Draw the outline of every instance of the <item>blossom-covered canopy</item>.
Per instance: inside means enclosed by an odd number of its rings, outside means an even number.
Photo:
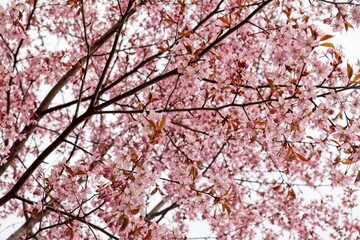
[[[359,27],[360,7],[357,1],[309,0],[163,0],[52,0],[15,0],[0,8],[0,158],[0,227],[5,228],[14,215],[23,219],[23,224],[13,231],[9,239],[190,239],[188,233],[189,224],[196,220],[204,220],[212,229],[208,236],[217,239],[355,239],[359,236],[360,222],[354,211],[357,205],[359,148],[360,132],[359,63],[348,61],[340,46],[332,41],[335,35]]]

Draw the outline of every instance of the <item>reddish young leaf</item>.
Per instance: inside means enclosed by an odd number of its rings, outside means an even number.
[[[347,32],[349,28],[355,29],[353,28],[355,27],[351,26],[353,25],[348,22],[346,20],[344,24],[345,24],[345,29]]]
[[[218,19],[224,23],[224,24],[229,25],[229,21],[228,21],[227,17],[219,17]]]
[[[327,34],[325,35],[320,38],[320,41],[324,41],[333,37],[335,36]]]
[[[304,157],[298,153],[294,152],[295,155],[297,159],[303,161],[303,162],[307,162],[310,160]]]
[[[351,64],[350,66],[348,62],[347,64],[347,74],[349,81],[352,77],[353,73],[353,67],[352,69]]]
[[[360,78],[360,74],[356,74],[358,75],[355,75],[352,81],[352,83],[357,83]]]
[[[166,117],[164,114],[161,119],[161,121],[159,125],[158,129],[161,130],[163,129],[166,123]]]
[[[150,240],[152,236],[152,232],[153,231],[149,230],[145,237],[144,236],[143,240]]]
[[[353,164],[353,160],[350,158],[345,159],[347,160],[341,161],[341,163],[345,165],[349,165]]]
[[[185,48],[189,54],[193,54],[194,53],[194,49],[193,46],[192,46],[188,44],[184,44]]]
[[[145,117],[145,118],[153,129],[157,129],[157,127],[156,123],[152,120]]]
[[[267,79],[267,81],[271,89],[274,90],[274,87],[273,80],[269,79]]]
[[[272,188],[274,191],[279,191],[283,188],[282,187],[281,185],[278,185]]]
[[[284,160],[287,160],[285,161],[290,160],[293,158],[294,154],[293,150],[290,146],[287,151],[285,157],[284,155]]]
[[[222,205],[223,212],[224,211],[228,212],[226,213],[230,215],[231,213],[231,207],[225,202],[223,202]]]
[[[175,24],[177,22],[169,15],[166,16],[168,17],[164,19],[164,21],[171,24]]]
[[[291,200],[295,200],[296,199],[296,195],[293,189],[291,188],[289,188],[288,191],[288,196]]]
[[[74,235],[73,231],[71,227],[68,227],[65,232],[65,236],[69,237],[71,240],[74,236]]]
[[[134,215],[138,214],[140,210],[140,208],[136,208],[131,210],[130,209],[130,213]]]
[[[335,47],[333,43],[326,42],[328,43],[321,43],[320,46],[328,47],[332,48],[336,48]]]
[[[358,170],[358,174],[357,172],[356,178],[354,182],[355,183],[359,182],[360,180],[360,170]]]

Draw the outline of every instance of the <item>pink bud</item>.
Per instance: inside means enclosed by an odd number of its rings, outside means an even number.
[[[248,121],[246,125],[248,129],[249,128],[254,128],[255,125],[254,124],[252,121]]]
[[[332,21],[331,20],[330,18],[325,18],[323,21],[324,24],[330,25]]]
[[[145,136],[142,136],[142,140],[144,143],[148,143],[149,140],[147,136],[143,135]]]
[[[36,190],[32,193],[36,196],[41,196],[42,193],[41,192],[38,187],[37,189],[36,187]]]
[[[334,52],[334,49],[330,48],[328,48],[327,52],[331,54],[335,53]]]

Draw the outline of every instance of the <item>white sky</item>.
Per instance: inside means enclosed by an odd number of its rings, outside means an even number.
[[[348,29],[350,30],[346,33],[338,34],[335,36],[334,40],[344,46],[345,52],[349,58],[349,62],[353,64],[360,59],[360,29],[352,30],[354,29]],[[332,39],[329,39],[330,43],[331,42],[330,40]]]

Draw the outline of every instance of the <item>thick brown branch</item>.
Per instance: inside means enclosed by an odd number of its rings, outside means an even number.
[[[227,37],[237,30],[243,26],[253,17],[262,9],[268,4],[274,0],[268,0],[266,1],[265,1],[258,7],[252,12],[241,22],[236,25],[232,28],[229,29],[229,30],[214,41],[203,50],[199,53],[198,57],[200,58],[210,51],[213,48]]]
[[[84,56],[60,79],[50,91],[41,103],[34,114],[32,119],[36,122],[40,121],[44,115],[42,114],[49,106],[54,98],[61,89],[67,84],[71,77],[75,75],[81,68],[80,66],[84,65],[88,56]],[[0,176],[4,173],[14,160],[17,155],[23,147],[27,139],[35,129],[38,123],[28,124],[22,131],[20,134],[26,136],[20,140],[15,141],[10,149],[10,153],[7,157],[7,162],[0,167]],[[119,28],[124,22],[122,18],[113,26],[97,41],[90,47],[90,55],[97,51]],[[129,16],[135,13],[135,10],[129,11]]]
[[[63,143],[67,136],[81,123],[93,114],[89,110],[82,115],[74,120],[64,131],[59,137],[46,148],[30,166],[25,172],[17,181],[10,191],[1,198],[0,199],[0,206],[4,205],[7,202],[14,197],[23,185],[46,158],[48,156],[62,143]]]
[[[45,209],[40,211],[33,216],[28,219],[24,224],[11,235],[7,240],[17,240],[21,238],[23,236],[27,236],[32,233],[32,229],[35,225],[41,221],[44,215],[48,215],[50,211],[47,209]]]
[[[44,209],[44,211],[51,211],[57,213],[59,213],[70,218],[78,221],[85,224],[90,227],[95,229],[103,233],[112,239],[118,239],[117,237],[110,233],[106,231],[102,228],[88,221],[83,217],[75,216],[70,213],[57,209],[49,205],[46,205]],[[36,203],[32,201],[19,196],[15,196],[15,198],[23,202],[25,202],[32,205],[36,204]]]
[[[117,102],[134,94],[146,88],[159,82],[160,81],[179,74],[176,68],[175,70],[173,70],[164,74],[158,76],[149,81],[146,82],[130,90],[111,99],[99,105],[94,108],[94,111],[99,111],[104,108]]]

